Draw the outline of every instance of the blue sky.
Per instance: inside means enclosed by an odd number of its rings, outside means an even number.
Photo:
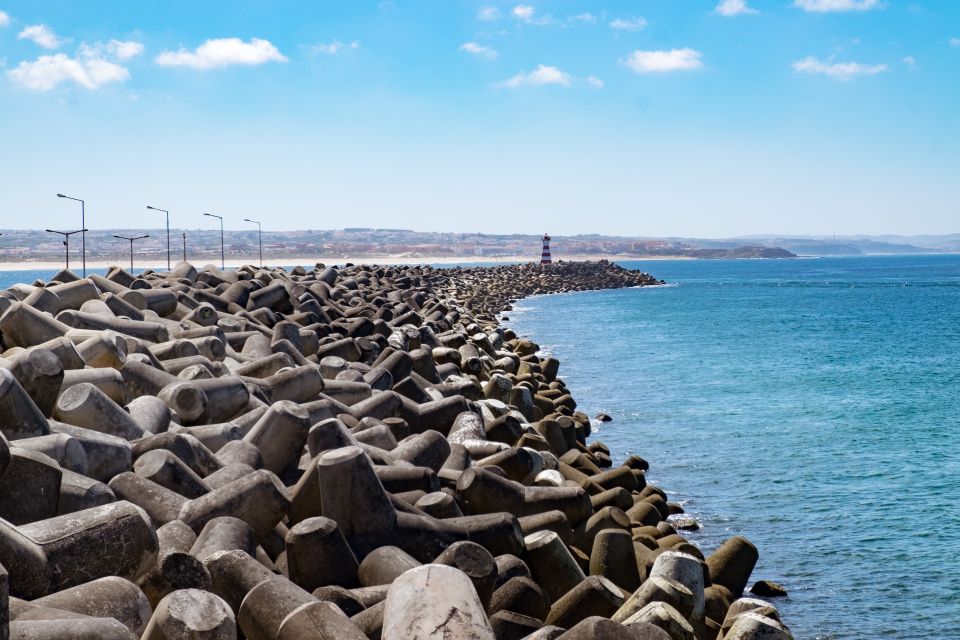
[[[174,227],[213,228],[204,210],[224,215],[226,228],[245,228],[244,218],[263,219],[264,229],[386,227],[477,232],[611,233],[662,236],[728,237],[747,234],[947,233],[957,231],[960,190],[960,3],[952,0],[633,0],[614,2],[454,2],[445,0],[368,2],[0,1],[0,228],[71,227],[80,223],[73,204],[55,197],[59,191],[88,200],[88,227],[157,227],[163,216],[145,210],[147,204],[170,209]]]

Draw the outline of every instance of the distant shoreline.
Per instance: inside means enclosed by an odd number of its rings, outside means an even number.
[[[504,263],[535,262],[539,260],[539,256],[499,256],[495,257],[481,256],[428,256],[381,255],[377,256],[295,256],[265,259],[265,264],[275,266],[303,265],[310,266],[318,262],[329,265],[350,263],[357,264],[412,265],[421,264],[445,264],[478,263],[500,264]],[[681,256],[645,256],[586,254],[579,254],[572,257],[558,256],[553,260],[578,261],[595,261],[603,259],[613,261],[661,260],[693,260],[697,258]],[[62,261],[45,261],[0,262],[0,272],[39,270],[59,270],[65,265]],[[128,260],[98,260],[87,260],[87,267],[93,269],[102,269],[117,265],[129,268]],[[136,272],[148,267],[157,270],[165,270],[167,263],[141,262],[135,260],[134,267]],[[256,264],[256,260],[227,259],[225,263],[227,268]],[[199,265],[212,263],[218,265],[219,259],[192,259],[192,263]],[[80,261],[71,256],[71,270],[78,271],[81,265]]]

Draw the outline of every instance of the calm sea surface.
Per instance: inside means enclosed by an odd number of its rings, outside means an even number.
[[[672,286],[534,297],[518,303],[507,324],[561,359],[561,372],[583,411],[611,413],[615,420],[596,429],[619,460],[634,452],[651,463],[649,475],[703,525],[689,537],[707,552],[729,535],[744,534],[757,545],[762,556],[753,576],[783,582],[790,594],[776,603],[797,638],[960,638],[960,255],[756,261],[667,261],[623,263],[669,281]]]
[[[759,547],[762,556],[753,577],[782,581],[791,595],[776,603],[797,638],[960,638],[960,255],[760,261],[660,261],[623,263],[667,279],[671,286],[536,297],[519,302],[507,324],[561,358],[561,372],[585,412],[609,412],[615,420],[595,430],[619,460],[634,452],[651,461],[649,476],[704,527],[688,536],[707,552],[733,533],[745,535]],[[0,287],[52,276],[51,271],[0,272]]]

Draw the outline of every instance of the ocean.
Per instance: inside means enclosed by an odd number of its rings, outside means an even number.
[[[606,442],[617,461],[636,453],[650,461],[649,480],[665,489],[703,528],[686,535],[707,553],[732,534],[744,535],[758,546],[761,556],[752,578],[782,582],[790,596],[774,601],[797,639],[960,638],[960,312],[960,255],[807,259],[623,262],[624,266],[646,270],[671,284],[665,287],[588,292],[530,298],[517,303],[506,324],[561,359],[560,373],[585,413],[608,412],[615,420],[596,427],[594,437]]]
[[[746,535],[762,554],[753,576],[782,582],[790,595],[774,602],[798,639],[960,638],[960,367],[960,255],[785,260],[649,261],[622,263],[669,281],[669,286],[534,297],[518,302],[505,323],[561,359],[560,371],[585,413],[608,412],[615,421],[596,426],[594,437],[605,441],[618,461],[635,452],[650,461],[649,480],[665,489],[703,528],[685,534],[707,553],[732,534]],[[0,287],[53,275],[50,271],[0,273]]]

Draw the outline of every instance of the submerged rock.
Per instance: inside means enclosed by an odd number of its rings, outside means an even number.
[[[774,581],[764,580],[759,580],[751,587],[750,592],[755,595],[762,597],[784,597],[788,595],[787,591],[783,585]]]

